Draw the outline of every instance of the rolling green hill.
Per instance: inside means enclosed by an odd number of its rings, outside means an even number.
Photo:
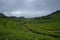
[[[55,11],[57,12],[53,12],[53,13],[46,16],[41,17],[29,18],[23,18],[25,17],[18,18],[12,17],[14,18],[5,16],[2,14],[0,14],[1,15],[3,16],[0,16],[0,40],[60,40],[60,11]]]

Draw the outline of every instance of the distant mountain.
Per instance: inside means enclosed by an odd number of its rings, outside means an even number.
[[[48,18],[50,16],[52,18],[56,18],[54,19],[59,18],[60,18],[60,10],[56,10],[58,11],[52,13],[52,14],[47,15]]]
[[[0,13],[0,18],[3,18],[8,17],[2,13]]]
[[[35,19],[47,19],[56,18],[60,18],[60,10],[55,11],[57,12],[52,12],[52,13],[45,16],[39,17],[35,17]]]
[[[35,17],[35,19],[42,19],[40,18],[45,19],[49,19],[54,17],[55,18],[60,18],[60,10],[57,10],[57,11],[50,14],[46,16],[39,17]],[[5,17],[12,18],[17,18],[24,19],[26,17],[19,17],[13,16],[9,17],[5,15],[3,14],[5,13],[0,13],[0,18],[7,18]]]

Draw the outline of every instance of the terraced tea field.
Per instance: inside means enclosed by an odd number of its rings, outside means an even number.
[[[0,18],[0,40],[60,40],[60,12],[51,16],[53,17],[50,19],[37,19],[31,18],[27,18],[23,20],[19,19],[20,20],[9,18]]]

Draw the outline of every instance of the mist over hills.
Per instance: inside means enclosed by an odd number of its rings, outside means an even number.
[[[31,17],[34,18],[42,18],[40,17],[44,18],[48,18],[51,17],[51,16],[59,13],[60,11],[60,10],[56,10],[58,11],[52,12],[52,13],[45,16],[37,17]],[[19,17],[13,16],[7,16],[3,13],[0,13],[0,18],[26,18],[23,16]]]

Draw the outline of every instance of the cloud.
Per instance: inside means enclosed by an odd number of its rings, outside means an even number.
[[[30,17],[41,16],[46,15],[52,12],[52,11],[59,10],[60,9],[60,5],[58,4],[60,4],[60,0],[0,0],[0,12],[4,12],[6,15],[10,16],[14,15],[12,16],[21,16]]]
[[[24,10],[20,11],[22,10],[15,10],[17,11],[8,12],[11,14],[8,16],[14,16],[21,17],[19,16],[30,17],[35,17],[47,15],[49,12],[50,11],[36,11]],[[9,13],[7,12],[4,14],[7,15]]]
[[[35,2],[35,0],[25,0],[25,6],[28,7],[32,7],[33,6],[33,2]]]
[[[11,16],[17,16],[17,17],[21,16],[21,12],[19,11],[13,11],[12,13],[11,11]]]
[[[28,11],[21,11],[22,14],[21,15],[25,17],[34,17],[43,16],[49,14],[49,11],[32,11],[26,10]]]

